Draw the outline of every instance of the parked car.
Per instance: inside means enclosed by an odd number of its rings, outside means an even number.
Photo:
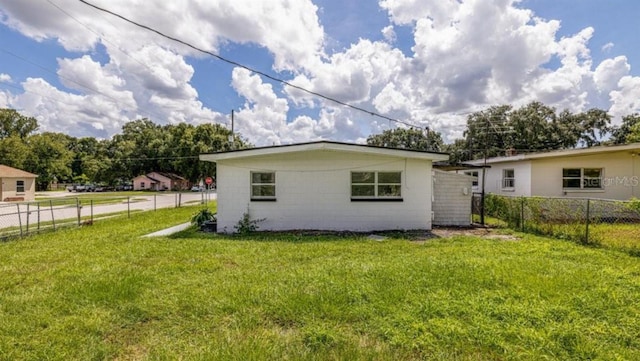
[[[191,187],[191,191],[194,192],[200,192],[205,190],[205,188],[200,186],[195,185]]]

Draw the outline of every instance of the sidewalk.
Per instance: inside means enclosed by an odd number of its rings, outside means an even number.
[[[171,235],[186,229],[192,224],[188,222],[189,223],[185,223],[165,229],[149,234],[141,236],[143,237],[158,237]]]

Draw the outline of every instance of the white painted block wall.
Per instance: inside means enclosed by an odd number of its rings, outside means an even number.
[[[221,160],[217,162],[218,232],[232,232],[244,212],[248,211],[252,219],[266,219],[258,225],[260,230],[343,230],[360,231],[426,229],[431,229],[431,202],[432,196],[431,161],[325,150],[303,152],[238,159]],[[352,171],[402,171],[402,192],[403,202],[352,202],[350,198],[350,177]],[[250,200],[250,171],[276,171],[276,202],[258,202]]]

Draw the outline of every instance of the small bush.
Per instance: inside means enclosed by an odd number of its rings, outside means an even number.
[[[238,234],[246,234],[251,233],[257,231],[259,227],[257,224],[265,220],[265,218],[259,219],[253,219],[252,220],[248,212],[243,213],[242,217],[234,227],[234,228]]]
[[[627,207],[631,210],[640,213],[640,199],[633,197],[627,204]]]
[[[204,208],[206,209],[202,209],[192,216],[191,221],[191,223],[200,227],[207,221],[214,221],[216,220],[216,216],[213,212],[208,209]]]

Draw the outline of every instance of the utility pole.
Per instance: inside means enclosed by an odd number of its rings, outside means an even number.
[[[234,109],[232,109],[231,112],[231,133],[229,137],[229,141],[231,150],[233,150],[234,146]]]

